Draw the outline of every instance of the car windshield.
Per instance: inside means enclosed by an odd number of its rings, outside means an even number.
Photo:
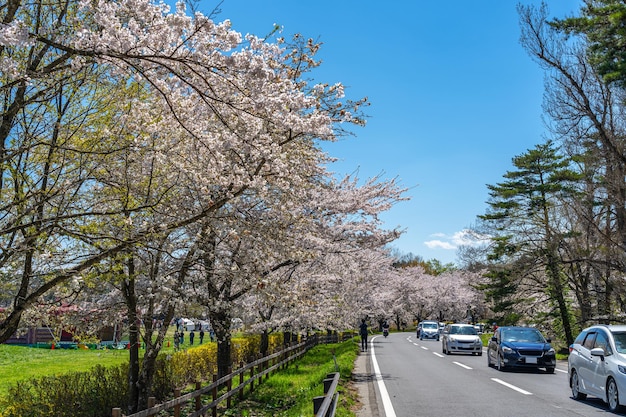
[[[437,329],[438,327],[439,326],[435,323],[423,323],[422,327],[425,329]]]
[[[450,334],[469,335],[476,335],[477,333],[475,328],[470,326],[452,326],[450,329]]]
[[[616,333],[614,332],[613,334],[615,342],[615,347],[618,353],[625,354],[626,354],[626,332],[622,332]]]
[[[510,330],[503,331],[502,340],[506,342],[517,342],[540,343],[545,343],[545,339],[543,337],[540,332],[534,329],[512,329]]]

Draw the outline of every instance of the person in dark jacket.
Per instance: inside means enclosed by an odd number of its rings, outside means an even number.
[[[368,327],[365,319],[362,319],[362,321],[359,328],[359,332],[361,339],[361,347],[362,351],[367,351],[367,347]]]

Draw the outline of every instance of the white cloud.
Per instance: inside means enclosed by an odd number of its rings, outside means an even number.
[[[480,234],[474,231],[467,229],[463,230],[455,233],[452,237],[452,241],[457,245],[478,246],[489,242],[490,236]]]
[[[428,247],[432,249],[437,248],[439,248],[447,250],[451,250],[456,249],[456,246],[448,242],[443,241],[439,240],[430,240],[432,241],[427,241],[423,243]]]
[[[454,250],[461,246],[479,246],[485,244],[489,241],[489,236],[480,234],[468,229],[464,229],[455,233],[451,236],[440,233],[430,235],[439,239],[436,239],[423,242],[426,246],[432,249],[438,248],[446,250]]]

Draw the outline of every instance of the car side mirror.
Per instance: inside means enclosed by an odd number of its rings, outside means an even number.
[[[497,342],[497,337],[493,336],[492,336],[490,340],[494,342]]]
[[[547,343],[551,343],[551,338],[547,338],[546,341]]]
[[[590,352],[592,356],[597,356],[601,358],[601,360],[605,360],[604,359],[605,354],[603,349],[601,348],[592,348]]]

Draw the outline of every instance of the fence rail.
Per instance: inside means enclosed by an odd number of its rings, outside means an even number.
[[[160,404],[155,404],[155,397],[150,397],[148,401],[148,409],[126,416],[122,413],[121,408],[113,408],[111,417],[152,417],[163,411],[173,410],[175,417],[180,417],[180,409],[193,399],[195,411],[187,417],[196,417],[205,416],[210,409],[213,417],[217,416],[218,405],[226,400],[228,409],[230,408],[231,398],[238,394],[240,400],[243,400],[244,388],[249,387],[249,392],[253,391],[256,382],[261,383],[264,376],[268,378],[270,373],[292,362],[301,356],[314,346],[320,343],[338,343],[339,336],[335,333],[324,336],[313,335],[302,342],[247,364],[241,364],[237,370],[217,380],[217,375],[213,375],[213,382],[203,388],[201,382],[196,382],[196,390],[180,396],[180,390],[174,391],[175,398]],[[202,395],[211,395],[212,402],[202,405]],[[218,397],[218,389],[225,386],[227,391]],[[233,389],[233,380],[237,380],[237,384]],[[245,374],[249,372],[249,378],[245,379]],[[352,337],[345,334],[343,339]],[[335,383],[333,391],[337,388]]]
[[[338,401],[339,393],[336,392],[339,380],[340,374],[338,371],[327,375],[323,382],[324,384],[324,396],[315,397],[313,400],[314,417],[334,417]]]

